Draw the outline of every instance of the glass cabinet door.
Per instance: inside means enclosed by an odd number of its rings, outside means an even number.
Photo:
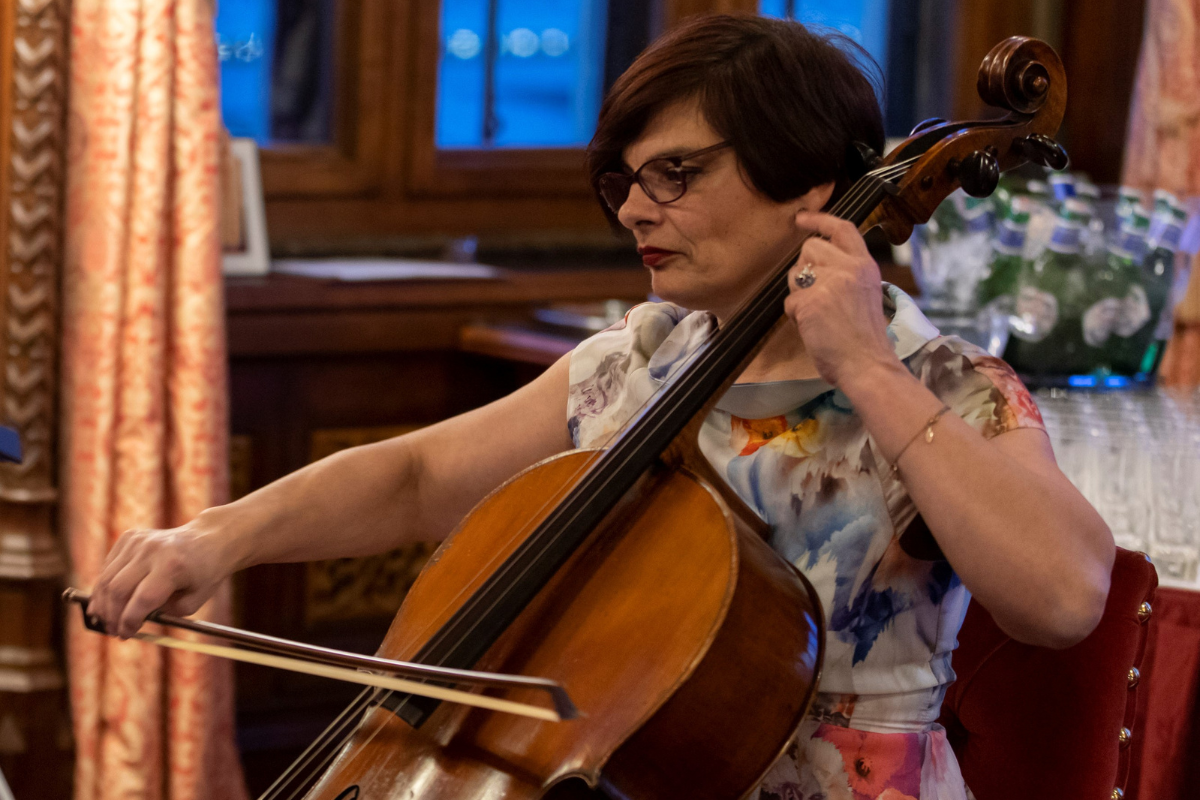
[[[334,0],[220,0],[216,20],[218,56],[220,61],[222,108],[225,122],[232,135],[253,138],[264,146],[276,143],[328,144],[332,139],[333,107],[333,64]]]

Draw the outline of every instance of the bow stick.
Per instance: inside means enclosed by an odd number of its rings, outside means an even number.
[[[555,722],[579,717],[578,710],[561,684],[550,679],[463,670],[373,657],[293,641],[217,624],[152,612],[146,620],[166,626],[183,629],[232,642],[255,650],[185,640],[163,635],[139,632],[132,637],[152,644],[354,683],[408,693]],[[539,690],[548,693],[555,708],[550,709],[395,676],[435,680],[464,686]],[[85,627],[97,633],[108,633],[99,619],[85,612],[91,595],[69,587],[63,594],[64,601],[80,604]]]

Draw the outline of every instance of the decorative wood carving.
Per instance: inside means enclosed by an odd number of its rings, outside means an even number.
[[[6,167],[0,185],[0,243],[6,256],[0,266],[0,422],[18,428],[24,448],[23,463],[0,466],[0,760],[17,796],[65,797],[69,789],[71,743],[57,625],[59,580],[65,570],[63,550],[54,533],[56,398],[56,355],[58,347],[58,279],[62,254],[67,66],[68,0],[9,0],[0,30],[0,62],[10,67],[9,84],[0,93],[0,160]]]
[[[65,0],[17,0],[12,44],[13,88],[8,114],[11,136],[7,143],[8,176],[4,225],[8,249],[7,267],[0,279],[4,288],[3,362],[3,417],[21,430],[26,456],[22,464],[0,467],[0,501],[49,506],[55,499],[53,464],[54,391],[57,320],[57,273],[60,262],[62,231],[63,152],[65,144],[66,27],[68,6]],[[50,542],[40,541],[20,555],[8,547],[0,551],[0,576],[28,578],[53,576],[62,572],[61,559],[36,558],[59,550]],[[43,529],[29,534],[50,534],[48,523]],[[5,530],[6,539],[21,532]]]

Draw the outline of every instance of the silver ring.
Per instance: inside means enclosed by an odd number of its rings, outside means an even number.
[[[812,263],[810,262],[805,264],[804,269],[794,277],[794,282],[797,288],[804,289],[811,287],[816,282],[816,276],[812,269]]]

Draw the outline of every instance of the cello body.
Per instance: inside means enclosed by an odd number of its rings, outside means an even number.
[[[738,798],[750,793],[790,741],[814,697],[823,649],[823,621],[817,596],[806,580],[764,542],[755,523],[744,519],[713,485],[689,468],[649,471],[483,656],[479,669],[548,677],[562,683],[581,712],[578,719],[554,723],[443,703],[416,729],[386,708],[374,706],[308,797],[312,800],[435,800],[514,800],[518,798],[607,796],[614,798]],[[520,473],[483,500],[439,550],[408,595],[380,649],[380,656],[407,660],[445,623],[489,571],[480,565],[497,565],[562,497],[601,451],[579,450],[553,457]],[[538,703],[536,695],[509,690],[506,698]]]

